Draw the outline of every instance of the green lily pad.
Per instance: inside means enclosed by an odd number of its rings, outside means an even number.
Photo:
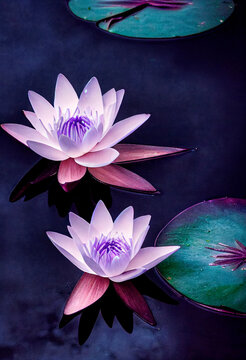
[[[176,0],[117,0],[68,0],[68,5],[73,14],[84,20],[96,22],[99,28],[112,33],[128,37],[139,38],[154,39],[184,37],[200,33],[211,29],[220,25],[233,13],[235,5],[233,0]]]
[[[169,245],[179,245],[181,248],[174,254],[159,265],[158,270],[162,277],[179,293],[201,305],[224,309],[231,309],[231,311],[246,314],[246,272],[243,265],[233,272],[230,266],[223,267],[219,265],[215,266],[209,265],[216,260],[212,255],[223,255],[223,253],[214,251],[207,247],[221,249],[220,243],[236,248],[236,240],[240,241],[246,247],[246,200],[227,198],[206,201],[195,205],[185,210],[168,223],[159,235],[156,241],[156,246]]]

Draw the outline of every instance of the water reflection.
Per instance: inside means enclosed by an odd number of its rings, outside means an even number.
[[[9,199],[12,203],[24,197],[24,201],[28,201],[42,193],[48,191],[48,205],[50,206],[55,205],[60,216],[65,217],[74,205],[78,214],[78,215],[89,221],[93,211],[98,201],[102,199],[108,209],[111,207],[112,201],[110,187],[97,181],[88,173],[82,179],[77,182],[66,184],[63,187],[58,183],[56,174],[60,163],[42,158],[38,163],[33,166],[23,177],[15,187],[12,192]]]
[[[92,332],[94,325],[100,312],[107,325],[111,328],[113,327],[114,319],[116,318],[124,330],[129,333],[132,333],[133,329],[133,311],[127,307],[117,294],[111,282],[109,287],[104,295],[95,303],[81,311],[71,315],[63,315],[59,325],[61,329],[76,317],[80,315],[80,319],[78,331],[78,337],[80,345],[84,344]],[[142,295],[146,295],[167,304],[176,304],[178,303],[166,294],[145,275],[141,275],[140,277],[130,280],[136,288]]]

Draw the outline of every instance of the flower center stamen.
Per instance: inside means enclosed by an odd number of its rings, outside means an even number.
[[[95,240],[92,246],[92,255],[94,259],[98,262],[100,262],[100,260],[106,256],[108,260],[108,261],[112,261],[115,256],[119,257],[124,254],[128,254],[129,253],[131,248],[129,243],[126,240],[123,235],[119,236],[118,234],[114,236],[115,237],[101,235],[101,237],[99,238],[95,238]]]
[[[89,118],[85,116],[78,115],[76,116],[71,117],[67,120],[63,120],[65,119],[62,117],[58,127],[57,134],[58,138],[62,135],[64,135],[76,142],[79,141],[80,143],[83,139],[83,138],[87,131],[89,131],[93,126],[94,128],[94,123]]]

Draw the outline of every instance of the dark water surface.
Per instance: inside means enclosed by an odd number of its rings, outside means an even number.
[[[240,1],[237,11],[227,23],[212,32],[184,40],[161,42],[134,41],[111,36],[99,31],[91,24],[84,23],[71,16],[62,0],[43,1],[21,0],[1,1],[0,22],[0,121],[27,124],[21,109],[31,110],[26,93],[30,88],[52,101],[56,77],[61,72],[65,74],[79,93],[92,75],[97,76],[104,92],[113,87],[126,89],[126,95],[119,114],[118,119],[142,112],[151,113],[151,118],[138,130],[128,138],[126,142],[181,147],[198,147],[199,151],[181,156],[132,165],[128,167],[146,178],[162,192],[159,196],[146,196],[112,190],[112,213],[115,217],[124,207],[133,204],[137,216],[144,214],[152,214],[151,228],[146,239],[146,245],[152,245],[160,229],[175,215],[192,204],[211,198],[228,196],[246,198],[246,186],[245,140],[246,132],[246,19],[245,5]],[[245,320],[227,317],[201,310],[183,301],[175,306],[148,299],[158,323],[154,329],[135,317],[133,334],[128,335],[116,321],[110,330],[100,316],[88,341],[81,348],[77,341],[77,319],[62,330],[57,328],[66,298],[80,276],[80,272],[56,250],[45,235],[46,230],[65,232],[67,218],[60,218],[55,207],[48,208],[47,192],[26,202],[8,203],[8,196],[19,178],[40,158],[36,154],[1,131],[1,192],[0,197],[1,225],[1,275],[0,359],[37,360],[118,359],[185,360],[242,359],[245,353],[246,334]],[[152,271],[149,275],[163,286],[156,274]]]

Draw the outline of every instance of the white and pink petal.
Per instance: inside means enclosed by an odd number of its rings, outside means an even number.
[[[120,89],[122,90],[118,90],[116,93],[116,102],[115,117],[116,117],[118,113],[122,102],[124,97],[125,91],[124,89]]]
[[[93,112],[94,116],[96,113],[99,115],[103,114],[104,111],[103,102],[101,90],[98,81],[94,76],[87,84],[83,90],[80,97],[78,104],[78,107],[81,113],[83,113],[89,109]]]
[[[125,271],[129,263],[130,259],[129,254],[126,253],[119,256],[114,256],[114,258],[110,260],[108,258],[109,255],[105,252],[103,256],[100,259],[100,266],[106,276],[110,278],[121,274]]]
[[[111,148],[109,148],[96,152],[90,152],[75,159],[76,163],[86,167],[93,168],[103,167],[107,165],[112,163],[117,157],[119,154],[117,151]]]
[[[148,270],[149,269],[155,266],[177,251],[180,247],[178,246],[164,246],[160,247],[148,247],[140,249],[136,256],[132,259],[127,268],[127,272],[128,271],[140,268],[144,268]]]
[[[95,231],[97,231],[106,236],[107,235],[112,231],[113,227],[113,223],[112,218],[109,212],[104,203],[100,200],[97,204],[95,209],[94,210],[91,220],[91,226],[97,230]]]
[[[144,268],[138,268],[133,270],[127,271],[121,274],[116,276],[110,277],[110,280],[114,282],[122,282],[135,278],[139,276],[148,270]]]
[[[129,206],[121,212],[114,222],[113,233],[115,233],[122,234],[127,241],[132,240],[133,234],[133,221],[134,211],[132,206]]]
[[[71,262],[82,271],[95,274],[94,273],[94,271],[89,267],[87,265],[84,261],[82,256],[75,242],[75,240],[65,235],[54,232],[47,231],[46,233],[49,238],[57,249]]]
[[[66,160],[68,157],[65,153],[51,146],[47,145],[43,143],[32,141],[27,141],[27,145],[35,152],[41,156],[50,160],[57,161],[59,161]]]
[[[151,218],[151,216],[149,215],[143,215],[145,216],[141,216],[135,219],[134,218],[133,227],[133,245],[137,242],[140,236],[143,232],[149,225]]]
[[[62,134],[59,138],[59,144],[62,151],[69,157],[75,158],[80,156],[83,152],[82,148],[82,144],[81,142],[77,142],[66,136]]]
[[[36,112],[26,111],[24,110],[23,112],[25,116],[36,130],[41,134],[44,136],[47,136],[47,131],[45,129],[43,124],[39,119],[35,113]]]
[[[1,124],[1,126],[6,132],[25,145],[28,145],[27,142],[29,140],[43,143],[44,144],[49,144],[49,140],[38,132],[38,131],[30,127],[20,124],[9,123],[5,124]]]
[[[33,109],[37,116],[42,122],[47,130],[49,130],[50,125],[54,124],[55,111],[53,107],[45,98],[33,91],[29,91],[28,93],[29,99],[33,108]]]
[[[137,240],[133,240],[132,251],[131,255],[131,259],[138,253],[142,246],[147,234],[149,230],[150,226],[147,226],[142,232],[139,236]]]
[[[101,138],[102,132],[101,126],[99,124],[99,128],[92,127],[91,129],[87,131],[82,140],[81,147],[81,153],[80,155],[87,153],[92,149],[93,149],[98,142]]]
[[[96,145],[93,151],[96,151],[111,147],[118,143],[119,142],[132,133],[138,128],[148,119],[150,115],[148,114],[139,114],[118,122],[112,126],[104,137],[100,142],[100,143]]]
[[[73,87],[66,77],[62,74],[59,74],[57,78],[56,86],[55,91],[55,96],[54,105],[58,113],[59,111],[59,107],[64,114],[68,108],[69,109],[71,114],[73,114],[77,107],[78,103],[78,97]]]
[[[70,212],[69,215],[69,220],[72,227],[77,234],[80,239],[82,243],[86,243],[88,239],[89,233],[89,228],[90,224],[85,220],[79,216],[72,212]]]

